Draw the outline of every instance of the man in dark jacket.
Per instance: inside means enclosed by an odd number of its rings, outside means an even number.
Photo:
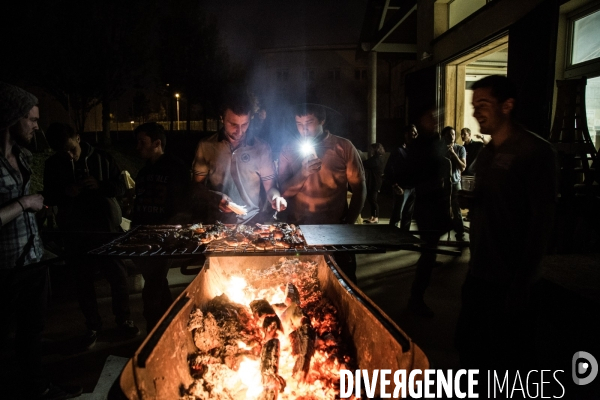
[[[415,217],[421,238],[430,251],[423,252],[418,261],[408,306],[413,313],[426,317],[433,317],[434,313],[426,304],[424,300],[425,291],[429,285],[433,269],[437,264],[436,255],[432,250],[436,248],[442,234],[448,231],[451,212],[450,202],[451,192],[451,163],[446,157],[447,147],[441,139],[437,129],[437,122],[434,108],[424,108],[419,114],[417,122],[418,136],[409,149],[405,167],[400,171],[400,175],[397,180],[401,187],[408,186],[414,187],[416,196],[415,205]]]
[[[166,138],[163,127],[157,123],[151,122],[138,126],[135,131],[137,142],[137,151],[146,164],[139,172],[136,179],[136,196],[131,217],[133,225],[148,225],[177,223],[188,222],[178,218],[177,214],[184,210],[183,203],[190,180],[190,171],[185,166],[182,161],[172,155],[164,153]],[[148,331],[156,324],[172,302],[172,298],[167,279],[169,264],[168,260],[154,259],[137,263],[141,270],[145,282],[142,294],[144,309],[143,313],[147,323]]]
[[[98,233],[109,233],[120,232],[121,210],[116,198],[124,194],[125,188],[120,169],[113,158],[107,153],[81,141],[79,136],[69,125],[55,123],[50,125],[46,133],[49,144],[56,153],[46,161],[44,173],[44,192],[47,205],[58,205],[57,222],[60,230],[68,233],[65,237],[65,259],[68,265],[75,270],[79,303],[86,320],[88,331],[83,340],[83,346],[89,349],[94,346],[102,324],[98,309],[94,287],[94,277],[96,269],[99,265],[111,284],[113,307],[116,322],[120,331],[127,336],[139,335],[139,330],[130,319],[126,267],[116,260],[104,260],[101,264],[85,255],[88,251],[102,244],[107,239]]]

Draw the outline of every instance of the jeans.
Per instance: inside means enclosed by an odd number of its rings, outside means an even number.
[[[452,221],[453,228],[455,232],[457,238],[461,238],[465,233],[461,210],[458,203],[458,191],[461,190],[461,182],[452,183],[451,202],[452,212],[453,216]]]
[[[415,191],[414,187],[409,189],[404,189],[403,195],[398,195],[393,192],[393,206],[391,215],[389,225],[396,226],[397,222],[401,222],[400,229],[405,232],[409,232],[414,211],[415,195]]]

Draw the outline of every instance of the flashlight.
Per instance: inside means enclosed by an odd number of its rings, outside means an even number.
[[[304,141],[306,142],[303,142],[300,148],[301,154],[306,157],[307,156],[311,155],[315,158],[317,158],[316,152],[314,146],[308,141]]]

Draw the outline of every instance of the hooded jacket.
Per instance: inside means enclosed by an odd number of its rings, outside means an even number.
[[[81,142],[81,155],[76,162],[70,160],[59,154],[55,154],[46,161],[44,173],[44,196],[46,204],[58,206],[57,222],[61,230],[73,231],[119,232],[122,216],[121,209],[116,199],[124,195],[126,189],[124,181],[121,177],[121,170],[112,156],[105,151],[97,149],[85,142]],[[83,188],[78,196],[72,197],[66,196],[66,189],[70,186],[78,183],[86,176],[93,176],[99,183],[99,188],[94,190]]]

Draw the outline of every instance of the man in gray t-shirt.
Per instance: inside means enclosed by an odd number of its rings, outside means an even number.
[[[267,201],[271,202],[273,208],[280,211],[285,208],[276,185],[276,174],[269,144],[257,138],[246,134],[254,108],[250,95],[229,96],[222,109],[223,128],[217,133],[200,141],[192,167],[194,182],[204,183],[215,196],[208,196],[215,199],[222,214],[218,219],[226,223],[240,223],[263,222],[259,213],[263,206],[265,193]],[[229,205],[232,202],[240,206],[245,206],[246,214],[234,214]]]

